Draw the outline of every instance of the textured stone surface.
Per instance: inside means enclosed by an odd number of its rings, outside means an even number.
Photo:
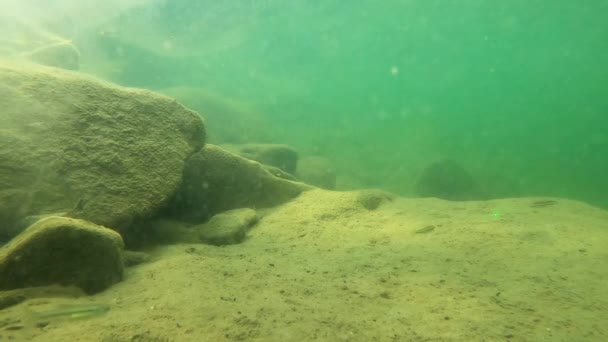
[[[73,285],[81,288],[88,293],[96,293],[121,280],[123,273],[123,263],[122,254],[123,242],[119,234],[112,230],[86,221],[63,217],[51,216],[42,219],[31,226],[0,249],[0,290],[8,290],[27,287],[58,284],[66,286]]]
[[[118,230],[128,227],[134,220],[147,217],[168,202],[179,186],[185,161],[192,153],[203,146],[205,137],[204,125],[198,114],[187,109],[173,99],[143,90],[123,88],[76,73],[64,70],[27,64],[18,64],[0,61],[0,240],[14,236],[31,221],[28,217],[42,214],[55,213],[80,218]]]
[[[196,227],[201,241],[213,245],[224,245],[237,244],[241,242],[245,239],[247,233],[251,227],[257,223],[258,219],[257,213],[253,210],[248,208],[241,208],[227,211],[216,215],[211,218],[208,223]]]
[[[195,154],[189,159],[185,169],[182,186],[171,209],[174,218],[194,222],[204,222],[216,214],[227,210],[247,207],[252,208],[261,208],[272,207],[284,203],[297,196],[303,191],[313,188],[310,186],[276,177],[257,162],[246,159],[222,149],[217,146],[209,144]]]

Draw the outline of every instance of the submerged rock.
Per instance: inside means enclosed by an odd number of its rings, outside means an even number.
[[[63,217],[52,216],[42,219],[31,226],[0,249],[0,290],[8,290],[27,287],[52,285],[57,284],[66,286],[73,285],[81,288],[86,292],[92,294],[103,290],[122,279],[123,269],[122,249],[124,245],[120,235],[113,230],[81,220]]]
[[[238,244],[244,240],[249,229],[258,222],[258,218],[257,214],[254,210],[247,208],[231,210],[213,216],[208,223],[202,225],[196,226],[201,241],[213,245],[225,245]]]
[[[182,186],[170,208],[170,214],[177,219],[193,222],[204,222],[216,214],[227,210],[247,207],[252,208],[263,208],[272,207],[284,203],[297,196],[303,191],[311,189],[310,186],[276,177],[257,162],[246,159],[222,149],[214,145],[207,145],[188,160],[184,173]]]
[[[435,197],[447,200],[470,200],[479,199],[479,193],[477,184],[469,173],[457,162],[449,159],[445,159],[436,162],[428,166],[423,172],[416,185],[415,191],[417,195],[424,197]]]
[[[150,216],[166,204],[179,187],[186,159],[204,144],[205,128],[200,116],[170,98],[149,91],[119,87],[78,73],[36,65],[0,61],[0,240],[6,240],[19,232],[31,216],[54,213],[83,219],[121,231],[136,220]]]
[[[245,158],[256,161],[262,164],[278,168],[294,176],[297,167],[298,159],[298,153],[290,146],[283,144],[251,144],[233,145],[225,145],[226,149]]]

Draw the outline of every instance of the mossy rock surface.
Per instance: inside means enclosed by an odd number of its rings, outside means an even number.
[[[257,223],[259,219],[255,210],[247,208],[241,208],[227,211],[216,215],[211,218],[207,224],[200,225],[195,228],[199,233],[199,237],[202,242],[213,245],[229,245],[241,243],[246,237],[248,231]]]
[[[303,191],[313,188],[305,184],[291,181],[274,176],[259,163],[234,154],[214,145],[208,144],[189,159],[185,168],[182,186],[170,210],[171,216],[179,220],[200,223],[207,221],[214,215],[228,210],[242,208],[266,208],[276,206],[286,202],[296,197]]]
[[[122,250],[124,246],[122,239],[118,233],[112,230],[83,220],[54,216],[41,219],[31,226],[0,249],[0,290],[8,290],[28,287],[54,285],[76,286],[88,293],[95,293],[103,290],[122,279],[123,273],[123,265]]]
[[[181,105],[175,100],[149,91],[116,86],[79,73],[31,64],[0,61],[0,240],[6,240],[18,233],[27,217],[61,212],[70,217],[80,218],[121,231],[135,221],[152,215],[167,203],[179,187],[185,162],[189,156],[205,144],[205,127],[199,115]]]

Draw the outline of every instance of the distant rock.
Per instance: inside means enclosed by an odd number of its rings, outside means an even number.
[[[7,290],[28,287],[53,285],[57,284],[67,286],[74,285],[91,294],[101,291],[122,279],[123,273],[122,249],[124,245],[120,235],[113,230],[81,220],[63,217],[52,216],[42,219],[31,226],[0,249],[0,290]]]
[[[332,163],[329,159],[319,156],[307,156],[299,159],[298,162],[296,174],[297,178],[306,183],[325,189],[332,190],[336,188],[336,175],[334,167]]]
[[[256,211],[248,208],[242,208],[227,211],[213,216],[208,223],[196,226],[196,229],[199,234],[200,240],[205,243],[215,245],[225,245],[238,244],[244,240],[248,231],[258,221],[258,217]]]
[[[214,145],[209,144],[193,155],[188,161],[184,170],[182,186],[169,209],[171,216],[176,219],[192,222],[205,222],[214,215],[227,210],[241,208],[264,208],[271,207],[284,203],[297,196],[303,191],[311,189],[310,186],[276,177],[268,171],[259,163],[239,156]]]
[[[31,217],[53,213],[83,219],[121,231],[130,226],[132,222],[148,217],[167,204],[179,187],[186,159],[205,144],[205,128],[200,116],[172,99],[149,91],[119,87],[78,73],[37,65],[0,61],[0,240],[7,240],[16,234],[31,221]]]
[[[447,200],[469,200],[480,199],[478,187],[472,177],[460,164],[453,160],[445,159],[433,163],[424,170],[415,187],[415,191],[418,196],[425,197],[434,197]]]
[[[298,160],[298,154],[294,148],[284,144],[258,144],[248,143],[250,144],[234,145],[222,145],[222,148],[248,159],[256,161],[262,164],[278,168],[292,175],[294,175],[296,171]]]

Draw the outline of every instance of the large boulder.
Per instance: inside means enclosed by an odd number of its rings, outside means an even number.
[[[208,144],[204,148],[192,155],[188,161],[184,171],[182,186],[170,208],[172,216],[180,220],[192,222],[204,222],[216,214],[228,210],[240,208],[262,208],[271,207],[284,203],[297,196],[303,191],[313,188],[302,183],[295,182],[274,176],[259,163],[239,156],[214,145]]]
[[[204,145],[205,133],[204,124],[198,114],[182,106],[173,99],[144,90],[123,88],[75,72],[29,64],[0,61],[0,240],[12,237],[27,225],[28,217],[43,214],[55,213],[83,219],[120,231],[136,220],[146,218],[165,205],[178,189],[186,159]]]
[[[51,216],[42,219],[31,226],[0,249],[0,290],[8,290],[27,287],[52,285],[57,284],[67,286],[73,285],[79,287],[88,293],[96,293],[121,280],[123,275],[123,267],[122,250],[124,245],[120,235],[115,231],[81,220],[55,216]]]

